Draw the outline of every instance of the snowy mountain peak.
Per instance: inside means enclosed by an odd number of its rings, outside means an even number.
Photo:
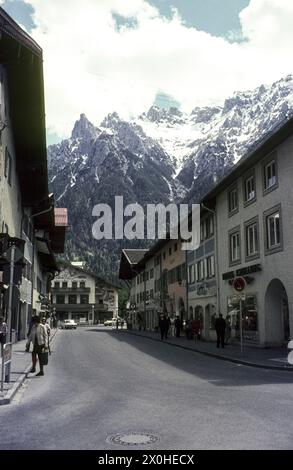
[[[76,121],[72,132],[71,137],[73,140],[76,139],[81,139],[85,140],[90,139],[94,139],[98,136],[100,132],[87,118],[85,114],[81,114],[80,119]]]

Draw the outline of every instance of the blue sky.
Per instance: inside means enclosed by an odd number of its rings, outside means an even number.
[[[187,26],[192,26],[217,36],[226,36],[232,30],[240,30],[239,13],[244,7],[248,6],[250,0],[158,0],[149,0],[148,3],[157,7],[162,15],[168,18],[172,17],[172,7],[177,8]],[[32,14],[34,9],[28,4],[21,0],[6,0],[2,6],[13,18],[22,24],[30,31],[33,26]]]
[[[97,126],[109,112],[117,111],[121,117],[128,119],[145,111],[154,103],[163,107],[176,105],[188,113],[196,106],[220,104],[235,91],[250,89],[279,79],[292,72],[293,0],[82,0],[0,0],[0,5],[33,36],[44,50],[44,61],[47,127],[49,143],[68,137],[75,121],[81,113],[85,113]]]

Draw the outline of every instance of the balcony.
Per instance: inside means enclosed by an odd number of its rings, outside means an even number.
[[[53,304],[52,307],[55,308],[56,312],[60,312],[60,311],[76,313],[77,312],[90,312],[93,310],[92,307],[94,305],[94,311],[96,312],[107,311],[109,310],[107,305],[103,304],[91,304],[92,303],[86,304],[79,304],[81,303],[71,304],[67,303],[65,304]]]
[[[89,293],[91,292],[91,288],[89,287],[76,287],[78,288],[69,287],[63,288],[65,287],[52,287],[52,288],[51,292],[57,294],[78,294]]]

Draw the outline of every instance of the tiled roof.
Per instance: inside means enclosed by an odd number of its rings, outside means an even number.
[[[67,208],[56,208],[54,209],[55,219],[55,226],[68,226],[68,213]]]

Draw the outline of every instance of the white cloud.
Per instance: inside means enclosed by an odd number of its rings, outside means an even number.
[[[291,53],[293,37],[293,5],[291,0],[251,0],[249,6],[240,15],[243,32],[247,39],[244,43],[230,43],[222,38],[213,37],[207,33],[186,27],[176,12],[170,21],[160,17],[158,10],[151,6],[144,0],[82,0],[70,0],[70,7],[67,0],[24,0],[35,9],[34,19],[36,26],[32,34],[44,51],[47,127],[62,137],[68,136],[75,120],[84,111],[94,123],[98,124],[108,112],[115,110],[126,118],[144,111],[152,104],[158,91],[162,91],[172,96],[182,104],[183,109],[191,110],[193,106],[220,102],[236,90],[249,88],[278,79],[285,74],[293,72]],[[136,18],[138,25],[135,29],[117,28],[111,12],[124,16]]]

